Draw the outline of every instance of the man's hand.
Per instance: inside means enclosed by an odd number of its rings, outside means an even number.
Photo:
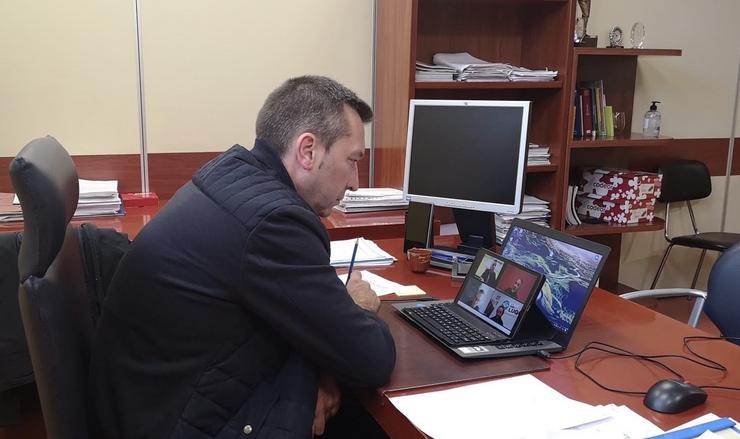
[[[320,373],[318,393],[316,404],[315,417],[313,422],[312,431],[313,436],[323,435],[326,423],[328,419],[336,414],[340,406],[341,398],[341,392],[337,383],[334,378],[324,373]]]
[[[362,308],[372,312],[377,312],[380,305],[380,301],[376,293],[371,288],[368,282],[362,280],[360,272],[356,271],[352,273],[352,274],[347,284],[347,291],[356,304]]]

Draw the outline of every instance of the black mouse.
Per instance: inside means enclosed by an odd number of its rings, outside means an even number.
[[[647,392],[644,399],[644,405],[657,412],[674,414],[682,412],[705,402],[707,398],[707,393],[703,390],[695,386],[681,381],[670,379],[664,379],[654,384]]]

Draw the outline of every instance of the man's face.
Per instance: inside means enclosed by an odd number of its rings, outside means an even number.
[[[514,290],[518,290],[521,286],[522,284],[522,280],[520,279],[516,279],[513,285]]]
[[[302,195],[307,202],[320,216],[327,217],[331,214],[332,208],[340,203],[346,190],[357,190],[359,186],[358,163],[363,157],[365,152],[364,133],[364,127],[358,113],[346,106],[344,112],[345,121],[349,130],[349,135],[343,136],[336,140],[327,152],[325,145],[319,145],[317,150],[316,165],[311,171],[310,183]]]

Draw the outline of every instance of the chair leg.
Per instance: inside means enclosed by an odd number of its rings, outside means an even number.
[[[694,276],[692,281],[691,288],[694,289],[696,285],[701,268],[702,267],[704,258],[707,250],[703,248]]]
[[[657,283],[660,276],[665,265],[671,250],[673,246],[673,244],[669,244],[663,256],[662,260],[660,264],[657,272],[652,282],[650,289],[655,289]]]

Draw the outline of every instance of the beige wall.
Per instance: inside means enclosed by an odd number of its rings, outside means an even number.
[[[144,79],[149,152],[220,151],[235,143],[252,144],[255,114],[269,91],[288,77],[307,73],[329,75],[348,85],[367,101],[371,99],[372,25],[372,0],[279,0],[268,2],[233,0],[206,2],[195,0],[140,0],[143,32]],[[0,8],[0,156],[12,156],[30,139],[47,134],[55,135],[73,154],[137,153],[139,148],[135,28],[133,1],[87,0],[68,2],[57,0],[2,0]]]
[[[372,0],[282,0],[267,2],[235,0],[207,2],[196,0],[142,0],[144,62],[149,148],[151,152],[220,151],[237,142],[250,147],[254,138],[254,122],[258,111],[268,93],[288,77],[306,74],[328,75],[347,85],[369,102],[371,96]]]
[[[0,156],[14,156],[29,140],[48,134],[56,136],[74,154],[121,153],[134,153],[138,151],[138,141],[135,63],[135,34],[132,1],[80,0],[72,2],[53,0],[3,0],[0,4]]]
[[[740,17],[740,3],[736,0],[713,0],[702,2],[686,0],[623,0],[617,1],[593,0],[588,32],[599,37],[599,46],[607,46],[607,34],[612,25],[619,25],[625,32],[625,47],[629,46],[630,28],[635,21],[641,21],[645,25],[647,46],[653,48],[679,48],[684,51],[682,57],[644,57],[639,59],[633,125],[641,128],[644,113],[653,99],[662,101],[662,131],[666,135],[678,138],[727,138],[730,133],[740,51],[740,28],[736,25]],[[666,245],[661,232],[624,235],[620,282],[638,288],[648,288]],[[696,250],[675,248],[658,286],[689,286],[699,255]],[[709,198],[695,203],[697,218],[701,230],[719,230],[725,178],[716,176],[712,181],[714,190]],[[740,232],[740,176],[731,179],[727,231]],[[689,219],[684,209],[674,220],[677,233],[690,233]],[[717,255],[707,257],[705,269],[698,286],[705,289],[707,273]],[[664,208],[659,206],[661,217]],[[740,144],[735,151],[740,154]]]

